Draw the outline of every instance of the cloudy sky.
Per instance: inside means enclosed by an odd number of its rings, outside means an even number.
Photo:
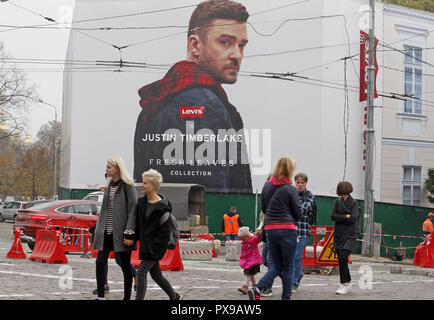
[[[30,26],[51,24],[45,17],[50,18],[57,22],[66,22],[72,19],[75,0],[12,0],[10,1],[0,2],[0,38],[10,55],[17,59],[37,59],[64,60],[66,53],[69,36],[69,31],[62,28],[39,29],[13,28],[7,26]],[[26,74],[29,82],[34,84],[39,98],[48,103],[56,106],[59,120],[61,120],[62,104],[62,82],[63,78],[62,65],[17,63],[16,66]],[[54,109],[43,104],[35,104],[30,106],[28,132],[34,140],[41,125],[54,119]]]

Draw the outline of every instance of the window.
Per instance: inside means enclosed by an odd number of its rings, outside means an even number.
[[[92,213],[91,205],[89,204],[75,204],[75,213],[78,214],[91,215]]]
[[[14,202],[10,208],[16,209],[20,209],[21,207],[21,203],[17,202],[15,202],[15,204]]]
[[[75,209],[74,211],[74,205],[67,205],[69,206],[65,206],[57,209],[58,212],[65,213],[74,213]]]
[[[92,215],[96,215],[96,213],[101,211],[101,205],[99,204],[91,204],[92,210]]]
[[[413,114],[418,115],[422,115],[422,102],[417,99],[422,99],[422,49],[420,48],[408,46],[404,46],[405,55],[404,64],[405,74],[404,93],[415,98],[415,99],[410,98],[406,98],[404,105],[404,112]]]
[[[95,196],[88,196],[84,198],[84,200],[95,201],[97,202],[98,201],[98,197],[97,195]]]
[[[14,204],[15,203],[11,202],[4,206],[5,209],[9,209],[13,208]]]
[[[402,194],[403,204],[408,205],[421,206],[421,166],[403,166]]]

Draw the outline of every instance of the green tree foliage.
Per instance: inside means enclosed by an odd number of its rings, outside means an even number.
[[[427,200],[431,203],[434,203],[434,168],[430,168],[429,170],[428,168],[428,177],[425,182],[425,186],[430,195],[427,196]]]
[[[53,195],[54,165],[54,136],[58,145],[61,138],[61,126],[59,122],[50,121],[48,124],[42,125],[37,135],[37,140],[31,144],[25,144],[23,140],[19,139],[0,139],[0,196],[3,200],[8,196],[17,196],[26,199],[36,199],[41,196],[49,198]],[[60,160],[57,163],[57,182],[59,178],[59,166]],[[57,145],[57,157],[60,159],[59,147]],[[56,129],[56,135],[53,134]],[[0,127],[0,135],[2,131]]]
[[[420,10],[432,12],[434,12],[434,1],[432,0],[387,0],[383,2],[394,4],[395,4]]]

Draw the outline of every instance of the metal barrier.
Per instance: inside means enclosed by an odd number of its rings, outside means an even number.
[[[84,222],[76,221],[72,224],[70,221],[66,226],[57,221],[52,220],[48,226],[47,226],[46,230],[53,230],[60,231],[61,234],[60,239],[60,243],[64,252],[81,252],[86,253],[92,251],[92,235],[89,230],[89,224]]]
[[[303,254],[302,266],[306,266],[315,267],[330,266],[334,266],[338,265],[338,261],[336,252],[332,249],[333,243],[333,238],[334,226],[321,226],[313,225],[311,228],[311,234],[314,238],[314,242],[313,245],[306,245]]]

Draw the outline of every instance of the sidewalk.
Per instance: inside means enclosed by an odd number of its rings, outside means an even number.
[[[375,271],[388,271],[394,274],[398,274],[400,273],[410,275],[416,275],[434,277],[434,268],[422,268],[418,266],[413,266],[413,259],[403,259],[403,261],[394,261],[388,258],[382,257],[368,257],[356,254],[352,254],[351,257],[353,261],[352,268],[357,268],[362,265],[367,264],[371,266]]]

